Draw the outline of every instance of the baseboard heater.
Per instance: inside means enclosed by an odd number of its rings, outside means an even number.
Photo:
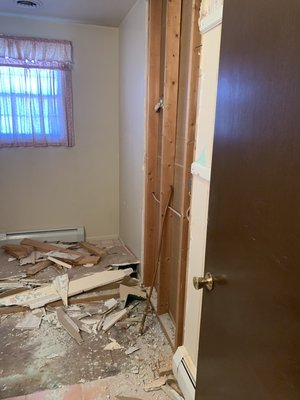
[[[195,390],[196,386],[194,377],[193,377],[191,372],[185,359],[186,357],[186,352],[185,348],[181,345],[176,351],[173,357],[173,373],[177,380],[179,386],[184,396],[184,400],[195,400]]]
[[[28,238],[36,240],[52,242],[60,241],[65,242],[74,242],[85,241],[85,231],[84,227],[76,227],[72,228],[62,228],[56,229],[38,230],[18,231],[16,232],[0,233],[0,245],[11,244],[17,244],[25,238]]]

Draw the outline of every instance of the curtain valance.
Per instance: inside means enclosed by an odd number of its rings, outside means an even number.
[[[72,68],[73,61],[72,58],[72,44],[70,41],[45,39],[41,38],[20,37],[12,36],[0,35],[0,65],[46,68],[52,68],[68,70]]]

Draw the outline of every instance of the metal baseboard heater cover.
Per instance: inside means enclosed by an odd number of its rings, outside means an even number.
[[[179,386],[184,396],[185,400],[195,400],[195,381],[189,368],[185,360],[186,354],[187,354],[185,348],[182,346],[178,347],[173,357],[173,373],[177,380]]]
[[[33,230],[12,232],[4,233],[0,233],[0,245],[11,244],[17,244],[25,238],[43,241],[54,242],[58,241],[67,242],[76,242],[85,241],[85,227],[75,227],[73,228],[65,228],[41,230]]]

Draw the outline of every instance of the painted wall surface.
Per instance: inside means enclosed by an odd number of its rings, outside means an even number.
[[[191,361],[189,365],[191,371],[195,376],[197,364],[202,298],[202,291],[195,291],[192,281],[194,276],[204,276],[204,270],[206,239],[209,192],[210,182],[198,176],[193,176],[192,189],[190,234],[188,267],[187,276],[187,293],[184,329],[184,346]],[[221,24],[203,35],[202,44],[198,104],[196,136],[196,143],[195,160],[198,160],[204,168],[210,170],[212,154],[214,129],[219,61],[221,30]]]
[[[142,229],[144,194],[144,157],[145,135],[145,112],[146,78],[147,20],[147,2],[143,0],[138,0],[120,26],[120,74],[119,78],[120,82],[120,203],[120,237],[135,255],[141,258],[142,254],[142,241],[143,233]]]
[[[118,237],[119,205],[118,126],[118,29],[88,25],[68,24],[0,16],[0,33],[19,35],[72,40],[74,50],[73,90],[74,102],[75,148],[20,148],[0,150],[0,185],[1,189],[0,232],[28,229],[51,228],[85,225],[88,237]]]

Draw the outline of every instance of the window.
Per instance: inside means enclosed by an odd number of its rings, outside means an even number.
[[[66,41],[54,41],[42,39],[20,38],[5,36],[0,36],[0,147],[35,146],[70,146],[74,145],[71,76],[72,54],[71,43]]]

